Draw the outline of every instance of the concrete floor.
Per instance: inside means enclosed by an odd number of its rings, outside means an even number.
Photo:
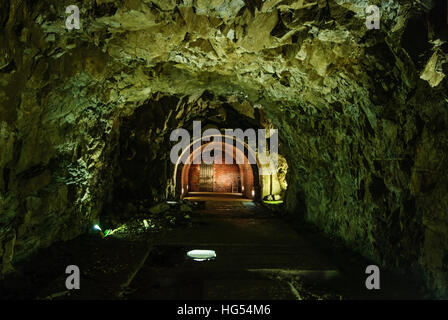
[[[104,239],[79,238],[68,244],[62,244],[50,249],[53,253],[46,252],[43,258],[37,258],[29,263],[28,268],[21,268],[24,275],[31,270],[35,280],[21,285],[38,288],[28,294],[27,298],[66,299],[230,299],[238,300],[269,299],[418,299],[423,297],[419,288],[409,283],[407,279],[385,272],[381,274],[381,290],[371,290],[365,289],[365,268],[371,263],[350,251],[337,247],[321,234],[306,227],[293,228],[290,224],[276,217],[269,211],[252,201],[211,201],[207,199],[202,207],[191,214],[193,224],[189,227],[179,227],[158,236],[151,235],[147,242],[129,242],[111,237]],[[67,291],[64,285],[66,276],[63,272],[65,264],[77,264],[82,271],[81,290]],[[193,249],[214,249],[217,255],[215,260],[198,262],[187,258],[186,253]],[[9,286],[19,292],[19,287],[13,281]],[[17,298],[17,293],[8,296]],[[56,251],[59,256],[52,256]]]
[[[252,201],[252,199],[250,199],[243,197],[242,193],[238,193],[204,192],[189,192],[184,198],[185,200],[196,201],[242,201],[246,202],[248,201]]]
[[[263,208],[253,202],[232,201],[222,202],[206,201],[204,209],[196,212],[193,227],[174,231],[155,243],[153,252],[130,285],[129,299],[234,299],[238,300],[271,299],[416,299],[420,297],[416,288],[403,283],[389,275],[383,275],[383,289],[376,291],[367,290],[365,286],[365,269],[370,263],[347,251],[338,256],[327,253],[333,250],[329,241],[315,234],[299,233],[286,222],[274,217]],[[196,262],[185,258],[185,253],[194,249],[214,249],[218,257],[211,261]]]

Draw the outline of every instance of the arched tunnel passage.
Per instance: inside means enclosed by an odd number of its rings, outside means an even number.
[[[41,259],[42,263],[56,256],[55,267],[42,274],[59,275],[65,266],[78,263],[66,259],[93,257],[86,272],[92,279],[101,277],[92,261],[104,261],[111,274],[119,263],[108,258],[118,256],[120,261],[134,262],[146,254],[128,255],[126,242],[168,231],[165,241],[182,251],[184,245],[216,244],[217,260],[242,262],[238,280],[251,278],[241,270],[250,266],[278,268],[336,269],[342,265],[331,249],[331,241],[325,242],[326,251],[305,238],[307,234],[318,238],[317,229],[381,268],[390,268],[418,279],[424,289],[437,297],[448,297],[448,185],[445,170],[448,166],[448,97],[447,0],[402,1],[396,0],[381,1],[380,29],[370,29],[366,24],[366,9],[376,7],[367,0],[347,1],[192,1],[84,1],[81,10],[81,28],[69,32],[63,22],[66,11],[64,2],[4,0],[0,2],[0,248],[0,278],[21,271],[21,263],[43,249],[56,250]],[[227,168],[208,164],[179,168],[180,179],[170,156],[170,133],[177,128],[189,128],[196,119],[219,128],[279,128],[283,151],[288,167],[287,187],[281,177],[285,170],[277,170],[278,180],[260,173],[264,167],[251,163],[251,175],[238,163]],[[237,191],[244,200],[251,199],[251,187],[259,201],[224,204],[210,201],[200,208],[181,191],[190,188],[215,192]],[[245,260],[255,246],[269,249],[267,255]],[[266,211],[267,199],[284,198],[277,211]],[[172,257],[151,255],[149,271],[162,259],[168,265]],[[160,282],[146,288],[153,298],[165,284],[161,275]],[[59,241],[77,243],[71,255],[65,246],[58,247]],[[39,259],[30,264],[24,275],[36,273]],[[307,223],[313,224],[316,229],[293,231]],[[229,247],[247,248],[229,255]],[[357,256],[354,260],[365,266],[366,261]],[[44,277],[44,285],[58,280]],[[122,270],[122,275],[137,274],[131,270]],[[222,169],[229,174],[215,176]],[[220,292],[218,278],[214,292]]]
[[[269,299],[274,297],[264,291],[266,287],[276,288],[278,298],[297,299],[295,292],[284,278],[286,272],[303,276],[301,267],[309,270],[304,277],[318,282],[325,297],[338,298],[339,293],[328,289],[336,286],[344,289],[342,294],[346,297],[357,297],[365,288],[344,286],[345,282],[355,282],[352,276],[341,275],[340,270],[347,256],[327,256],[321,252],[322,247],[332,253],[332,242],[315,234],[310,235],[305,221],[285,221],[279,218],[286,214],[282,205],[271,211],[262,199],[288,191],[291,202],[303,208],[293,213],[306,215],[305,201],[297,175],[286,184],[286,173],[293,160],[300,161],[304,155],[286,153],[289,163],[282,156],[275,174],[263,175],[260,170],[265,165],[258,161],[257,150],[251,150],[244,141],[240,141],[243,149],[237,148],[237,139],[233,136],[230,143],[224,139],[220,142],[202,137],[199,146],[194,147],[194,141],[173,163],[169,155],[174,142],[169,141],[171,132],[179,126],[174,111],[183,99],[175,96],[153,97],[129,115],[121,117],[114,128],[108,156],[104,162],[113,181],[109,194],[105,194],[102,214],[91,221],[89,232],[93,236],[74,240],[73,246],[85,245],[96,250],[92,257],[85,256],[91,251],[76,253],[76,260],[94,270],[91,260],[103,261],[105,270],[117,276],[133,274],[123,285],[131,287],[131,293],[113,292],[126,298],[171,299],[193,297],[198,299],[224,297],[238,299],[248,298]],[[220,118],[220,109],[210,107],[202,118],[213,117],[218,118],[214,124],[223,128],[246,121],[244,129],[257,126],[237,113],[239,122],[233,122],[232,117]],[[231,158],[232,164],[211,163],[201,178],[202,157],[196,158],[207,148],[214,150],[219,146],[221,151],[217,158]],[[200,266],[190,265],[199,261],[184,258],[186,254],[195,250],[211,250],[217,255],[208,263],[218,264],[212,273],[206,264]],[[195,192],[207,191],[213,195],[232,192],[236,197],[222,201],[215,198],[197,199]],[[187,118],[183,124],[186,128],[198,115],[194,112],[190,115],[178,112]],[[214,284],[205,291],[200,290],[210,273]],[[364,260],[359,256],[353,267],[353,274],[362,267]],[[97,293],[83,291],[81,298],[98,297]],[[200,103],[208,106],[217,100],[213,97],[208,97]],[[321,296],[311,287],[301,293]],[[229,165],[222,175],[215,172]],[[188,284],[185,280],[190,278],[192,273],[197,274]],[[220,288],[228,290],[230,296],[225,296]],[[59,251],[71,250],[70,244]],[[165,278],[171,284],[164,288]],[[153,241],[151,247],[147,248],[147,241]],[[239,154],[243,163],[236,163]],[[249,163],[250,154],[256,163]],[[233,274],[227,271],[232,268],[237,269]],[[101,237],[106,240],[99,243],[97,237]],[[200,104],[194,100],[192,108]],[[139,269],[133,270],[137,260]],[[255,122],[261,120],[259,113]],[[45,253],[48,257],[57,255]],[[92,270],[92,276],[98,275]]]
[[[203,137],[200,145],[194,148],[194,142],[192,142],[187,152],[180,155],[175,167],[174,178],[176,182],[176,195],[183,198],[195,195],[196,197],[202,193],[227,194],[239,195],[244,198],[254,200],[260,200],[263,196],[261,192],[262,188],[262,181],[259,174],[259,162],[255,163],[250,163],[248,156],[250,151],[256,158],[256,150],[250,150],[246,143],[238,144],[244,147],[243,151],[237,147],[237,138],[223,135],[219,137],[221,142],[207,142],[211,136]],[[205,149],[212,149],[212,153],[217,152],[220,154],[212,154],[213,163],[205,163],[201,157]]]

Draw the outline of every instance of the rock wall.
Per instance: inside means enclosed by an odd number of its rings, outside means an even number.
[[[244,123],[279,128],[281,150],[288,162],[286,205],[291,214],[301,215],[382,265],[414,273],[423,278],[428,288],[439,298],[447,295],[448,234],[447,195],[447,67],[447,25],[441,16],[443,1],[432,1],[433,10],[405,0],[253,1],[229,0],[199,1],[88,0],[80,4],[81,30],[65,29],[66,3],[45,0],[36,2],[5,0],[0,5],[0,250],[2,274],[12,270],[12,263],[57,240],[65,240],[85,231],[114,199],[118,173],[133,183],[131,168],[121,165],[126,143],[139,145],[138,139],[149,141],[152,149],[136,158],[153,180],[149,189],[154,200],[169,188],[170,167],[164,159],[171,128],[190,126],[194,119],[205,117],[225,126],[243,127],[236,121],[228,122],[228,115],[244,116]],[[146,106],[150,125],[141,127],[144,136],[127,137],[126,122]],[[378,4],[382,13],[380,30],[368,30],[365,25],[367,4]]]

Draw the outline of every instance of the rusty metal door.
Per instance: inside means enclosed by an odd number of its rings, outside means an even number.
[[[213,192],[213,177],[214,175],[213,164],[207,164],[201,163],[200,167],[200,171],[199,188],[201,192]]]

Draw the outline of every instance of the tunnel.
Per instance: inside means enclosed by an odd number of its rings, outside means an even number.
[[[232,137],[231,143],[222,141],[225,140],[225,135],[220,135],[220,142],[213,142],[203,143],[195,149],[193,147],[186,161],[183,161],[183,157],[187,157],[187,153],[179,156],[178,162],[176,162],[175,174],[177,193],[182,197],[206,195],[207,193],[224,194],[232,194],[250,199],[260,198],[262,188],[260,186],[259,172],[257,163],[251,164],[247,156],[248,152],[254,153],[254,150],[250,150],[244,143],[240,143],[244,146],[243,150],[238,149],[233,141],[237,140]],[[213,163],[206,163],[200,159],[205,148],[210,148],[212,152],[216,152],[216,155],[212,155]],[[237,153],[239,153],[242,161],[237,161]]]
[[[446,1],[288,0],[253,1],[93,0],[70,4],[48,0],[33,1],[3,0],[0,4],[0,300],[44,299],[181,300],[283,300],[448,299],[448,50],[448,11]],[[81,287],[66,280],[80,269]]]

